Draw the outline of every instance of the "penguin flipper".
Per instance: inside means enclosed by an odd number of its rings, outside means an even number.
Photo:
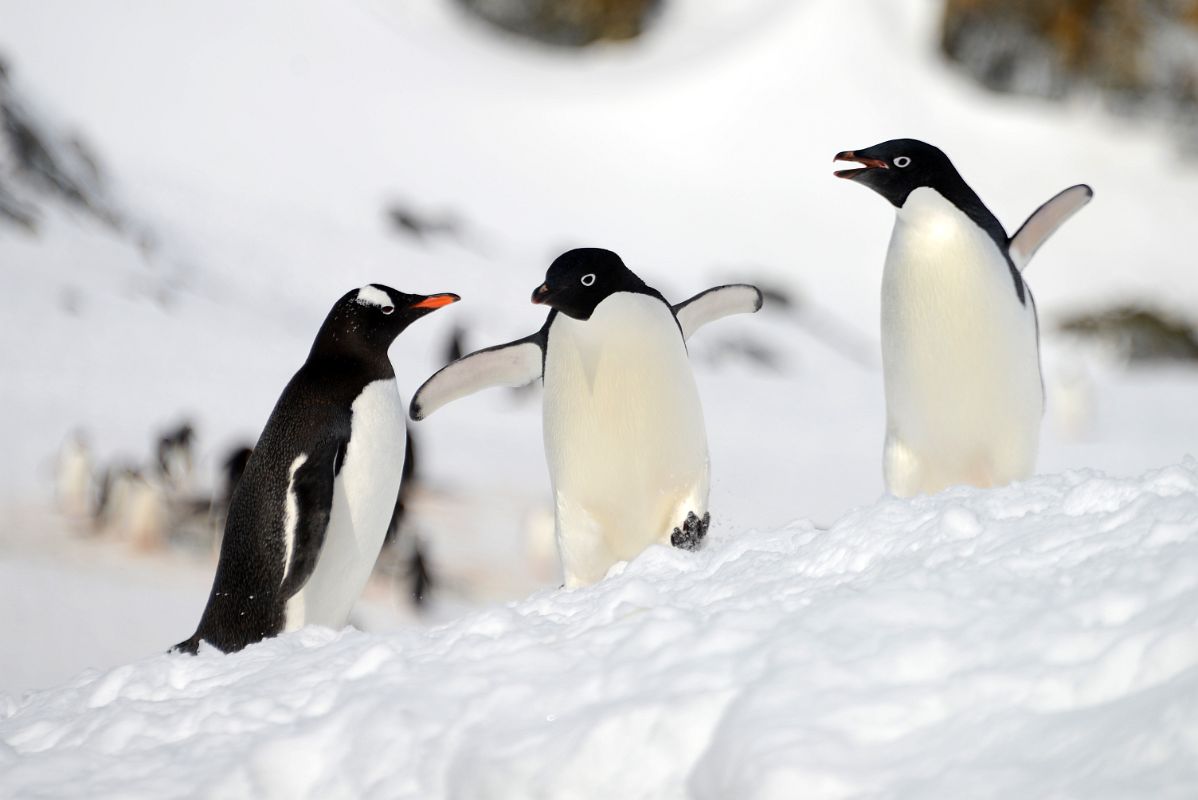
[[[422,420],[447,403],[487,388],[496,387],[517,387],[525,385],[542,376],[546,339],[546,328],[532,335],[504,344],[480,350],[458,359],[435,373],[417,390],[410,405],[410,415],[413,420]]]
[[[329,440],[310,453],[307,459],[294,473],[289,490],[294,499],[296,512],[294,528],[284,533],[292,537],[290,561],[286,565],[280,593],[285,602],[303,587],[315,569],[328,527],[333,502],[335,477],[343,462],[348,442],[341,440]]]
[[[733,314],[754,313],[762,307],[763,301],[762,293],[754,286],[746,284],[732,284],[712,288],[698,294],[691,298],[673,306],[674,313],[682,332],[684,340],[689,340],[692,334],[704,325]]]
[[[1092,199],[1093,191],[1088,185],[1080,184],[1065,189],[1046,202],[1033,212],[1009,241],[1008,252],[1016,268],[1022,271],[1038,249],[1059,227]]]

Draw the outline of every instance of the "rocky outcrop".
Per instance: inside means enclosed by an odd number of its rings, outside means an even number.
[[[34,232],[41,214],[40,207],[50,199],[61,201],[83,211],[116,228],[121,227],[121,218],[109,196],[97,158],[78,137],[63,134],[52,124],[39,117],[11,81],[9,70],[0,58],[0,221],[13,223]]]
[[[1099,90],[1114,109],[1131,114],[1168,115],[1180,123],[1191,145],[1198,146],[1198,0],[946,0],[940,45],[944,54],[992,90],[1058,98],[1080,89]]]
[[[569,47],[580,47],[600,41],[616,41],[632,39],[640,35],[664,0],[452,0],[473,15],[502,30],[547,44]]]
[[[1198,331],[1187,322],[1152,309],[1133,306],[1120,306],[1100,311],[1073,315],[1062,320],[1058,327],[1062,332],[1099,343],[1129,362],[1176,361],[1198,361]]]

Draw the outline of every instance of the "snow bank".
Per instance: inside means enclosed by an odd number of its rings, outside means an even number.
[[[225,657],[209,650],[195,658],[159,656],[103,673],[89,673],[54,691],[0,699],[0,795],[8,797],[618,797],[622,798],[967,797],[1191,797],[1198,788],[1198,459],[1130,480],[1074,471],[992,491],[960,489],[907,501],[888,498],[850,513],[826,531],[801,521],[778,531],[717,536],[699,555],[655,547],[588,589],[543,591],[521,602],[479,612],[442,627],[383,635],[309,628]]]

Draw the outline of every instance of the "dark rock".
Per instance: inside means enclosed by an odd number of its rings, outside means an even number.
[[[621,41],[637,38],[663,4],[663,0],[452,0],[471,14],[504,31],[547,44],[565,47],[581,47],[600,41]]]
[[[1171,115],[1195,143],[1198,137],[1198,3],[1185,0],[945,0],[940,49],[984,85],[995,91],[1059,98],[1079,89],[1100,92],[1115,111],[1141,116]]]
[[[1098,342],[1113,349],[1130,362],[1180,361],[1198,361],[1198,334],[1192,325],[1155,310],[1132,306],[1122,306],[1102,311],[1075,315],[1062,320],[1058,326],[1060,331]]]
[[[0,57],[0,216],[18,224],[30,231],[36,231],[39,200],[54,197],[86,212],[115,228],[121,228],[122,221],[109,197],[97,158],[79,137],[60,135],[52,126],[35,114],[19,94],[9,78],[9,70]]]

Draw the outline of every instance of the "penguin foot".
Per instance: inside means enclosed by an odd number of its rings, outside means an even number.
[[[410,594],[412,602],[418,609],[422,608],[427,604],[433,584],[432,576],[426,559],[418,539],[414,544],[412,553],[409,558],[407,576],[410,586]]]
[[[193,635],[192,637],[175,645],[167,651],[170,654],[185,654],[194,656],[197,655],[200,641],[198,635]]]
[[[697,551],[701,547],[707,533],[710,523],[710,513],[705,513],[701,519],[691,510],[681,527],[674,528],[671,537],[671,543],[674,547],[690,551]]]

